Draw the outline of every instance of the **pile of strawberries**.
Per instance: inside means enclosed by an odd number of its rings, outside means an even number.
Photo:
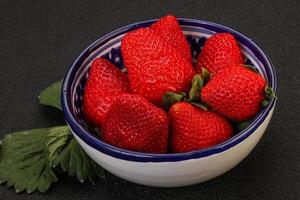
[[[169,14],[147,28],[140,28],[126,34],[121,43],[121,51],[128,74],[123,73],[116,67],[108,61],[102,58],[95,59],[91,66],[87,83],[84,90],[83,105],[84,116],[89,123],[101,129],[100,136],[102,140],[114,146],[133,151],[152,153],[171,153],[186,152],[206,148],[222,142],[231,137],[233,133],[231,122],[241,122],[254,117],[273,94],[271,89],[267,87],[267,83],[260,74],[244,66],[243,56],[235,38],[230,33],[219,33],[212,36],[207,40],[197,59],[197,64],[193,66],[191,51],[190,47],[175,17]]]

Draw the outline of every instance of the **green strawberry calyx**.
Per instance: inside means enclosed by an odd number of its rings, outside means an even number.
[[[206,83],[207,83],[210,78],[210,75],[207,69],[206,68],[202,68],[202,72],[200,76],[200,74],[197,74],[193,77],[190,91],[189,92],[189,98],[186,100],[192,102],[199,101],[201,92],[201,90]]]
[[[268,85],[266,85],[264,92],[265,90],[265,98],[262,102],[262,106],[265,107],[267,106],[272,98],[277,98],[273,89],[273,88]]]
[[[202,72],[200,76],[200,74],[195,74],[192,80],[191,87],[189,92],[189,96],[187,97],[185,93],[181,92],[183,93],[167,92],[163,97],[163,103],[165,107],[166,110],[168,111],[172,105],[178,102],[185,101],[190,103],[205,110],[207,110],[207,106],[200,101],[200,98],[201,90],[206,83],[207,83],[210,78],[210,74],[206,68],[202,68]]]
[[[258,71],[254,66],[246,64],[243,64],[241,65],[248,69],[254,72],[258,73]]]
[[[183,100],[186,95],[184,92],[180,93],[171,92],[167,92],[163,97],[163,104],[166,110],[168,111],[172,105]]]

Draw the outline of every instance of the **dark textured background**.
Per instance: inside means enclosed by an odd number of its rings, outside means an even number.
[[[300,199],[300,134],[299,130],[300,114],[299,102],[300,98],[300,44],[300,17],[300,4],[298,0],[284,1],[261,0],[253,1],[215,1],[211,0],[179,1],[121,1],[117,0],[109,1],[46,1],[0,0],[0,112],[0,133],[1,137],[12,131],[51,126],[64,123],[60,111],[38,105],[37,96],[40,91],[53,82],[62,78],[70,64],[85,47],[100,36],[122,26],[138,21],[153,18],[157,18],[167,13],[173,13],[178,16],[209,20],[229,26],[238,30],[250,37],[266,51],[275,65],[279,80],[278,104],[270,125],[261,141],[249,156],[236,167],[224,175],[208,182],[184,188],[170,189],[153,188],[137,185],[120,179],[112,175],[108,175],[106,179],[98,181],[94,186],[87,183],[81,184],[73,178],[64,177],[45,194],[15,194],[13,190],[0,186],[0,200],[21,199],[36,200],[40,199],[57,200],[74,199],[72,200],[88,199],[92,200],[101,199],[204,199]]]

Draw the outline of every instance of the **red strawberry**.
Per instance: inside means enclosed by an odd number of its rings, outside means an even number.
[[[106,114],[118,94],[125,92],[130,92],[130,88],[128,80],[125,74],[123,73],[116,67],[108,61],[102,58],[98,58],[93,61],[89,73],[89,77],[86,85],[84,90],[83,101],[83,112],[86,119],[91,123],[99,127],[103,124]]]
[[[207,111],[192,105],[186,102],[180,102],[173,105],[169,111],[169,116],[171,132],[171,144],[173,151],[177,153],[203,149],[215,145],[224,141],[231,137],[233,131],[231,125],[228,120],[221,116],[213,112]]]
[[[117,99],[108,113],[102,129],[102,139],[106,142],[117,147],[133,151],[153,153],[166,153],[168,140],[168,119],[166,113],[162,109],[158,108],[141,96],[132,94],[122,94]]]
[[[187,91],[190,85],[190,81],[194,75],[194,71],[191,63],[181,56],[176,49],[171,46],[154,33],[153,31],[148,28],[141,28],[126,34],[122,41],[121,49],[125,65],[128,71],[128,75],[131,87],[134,93],[142,95],[153,103],[160,105],[162,104],[162,98],[165,93],[171,91],[176,92]]]
[[[199,55],[196,72],[201,72],[202,67],[207,68],[210,73],[214,74],[228,67],[234,66],[236,65],[243,64],[243,57],[240,49],[237,42],[234,37],[234,36],[229,33],[218,33],[207,39],[202,50]]]
[[[150,26],[151,31],[152,30],[164,40],[177,49],[178,52],[189,61],[192,62],[191,50],[189,45],[183,33],[175,16],[171,15],[167,15],[167,16],[161,18],[156,22]]]
[[[216,74],[204,87],[201,92],[201,98],[203,102],[209,105],[212,109],[221,114],[235,121],[243,121],[248,119],[256,115],[260,110],[262,101],[265,97],[265,88],[267,84],[265,80],[262,77],[262,76],[255,72],[242,66],[238,66],[225,69],[220,73]]]

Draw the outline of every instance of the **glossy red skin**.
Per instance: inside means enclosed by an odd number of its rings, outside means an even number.
[[[176,48],[178,52],[190,62],[192,62],[191,48],[184,35],[177,20],[175,16],[171,15],[168,15],[161,18],[156,22],[150,26],[151,31],[152,30],[163,39],[163,40]]]
[[[178,51],[163,40],[148,28],[141,28],[126,34],[122,41],[121,48],[124,62],[127,69],[130,85],[134,93],[138,94],[143,96],[156,105],[162,105],[162,98],[165,93],[170,91],[177,92],[187,92],[190,86],[190,82],[195,73],[190,62],[188,61],[179,54]]]
[[[228,139],[232,136],[233,130],[230,123],[227,119],[216,113],[210,111],[206,111],[202,109],[192,105],[186,102],[181,102],[173,105],[169,111],[169,116],[171,132],[171,144],[173,152],[179,153],[192,151],[207,148],[213,146],[222,142]]]
[[[199,55],[196,67],[196,71],[201,74],[201,68],[203,67],[207,69],[210,73],[215,74],[226,68],[237,65],[243,64],[243,56],[240,49],[238,44],[233,35],[229,33],[218,33],[208,38],[204,45],[204,46]]]
[[[150,153],[166,153],[168,142],[168,121],[167,114],[161,109],[153,105],[147,100],[139,95],[129,94],[122,94],[117,99],[108,113],[102,129],[102,140],[114,146],[125,149],[134,151]]]
[[[260,111],[261,107],[261,101],[265,98],[265,94],[264,89],[267,84],[261,75],[246,68],[242,66],[234,66],[226,69],[214,76],[204,87],[201,92],[201,98],[203,102],[209,105],[212,109],[234,121],[238,121],[239,122],[244,121],[253,117]]]
[[[111,63],[105,59],[101,58],[96,58],[93,62],[90,69],[89,74],[88,80],[84,90],[83,99],[83,113],[86,120],[97,127],[101,127],[104,121],[107,112],[112,104],[115,100],[116,96],[122,93],[130,92],[130,88],[129,83],[127,76]]]

